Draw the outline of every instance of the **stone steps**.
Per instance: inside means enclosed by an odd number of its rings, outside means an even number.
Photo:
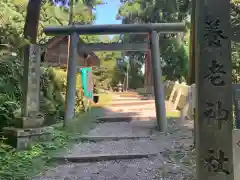
[[[69,162],[74,163],[78,163],[95,162],[105,161],[118,160],[125,160],[147,158],[151,156],[155,156],[158,154],[156,153],[137,153],[119,154],[109,154],[105,153],[107,154],[99,154],[81,155],[72,156],[58,157],[54,157],[52,161],[60,163],[65,163]]]
[[[160,170],[163,166],[163,162],[158,158],[155,157],[151,158],[146,158],[126,160],[110,161],[104,161],[96,163],[69,163],[62,165],[50,170],[40,177],[40,176],[36,177],[31,180],[67,180],[65,179],[74,180],[114,180],[155,180],[159,179],[159,174]],[[178,180],[184,180],[179,178]]]
[[[139,95],[139,94],[135,92],[129,93],[131,92],[127,92],[125,93],[117,93],[117,95],[119,95],[121,97],[138,97]]]
[[[103,123],[110,122],[114,123],[112,122],[123,122],[140,121],[146,121],[155,120],[156,118],[155,114],[154,113],[150,113],[152,114],[148,116],[144,115],[144,111],[141,115],[140,113],[136,115],[119,115],[121,116],[111,115],[113,116],[109,115],[104,117],[98,118],[96,122]]]
[[[155,111],[144,111],[140,108],[154,108],[155,104],[154,100],[139,100],[136,93],[119,94],[120,98],[113,100],[113,106],[109,109],[114,110],[121,109],[128,112],[118,113],[109,111],[104,117],[98,117],[96,121],[99,122],[98,126],[87,133],[75,139],[77,143],[73,147],[63,154],[54,157],[53,161],[60,163],[55,169],[52,169],[44,174],[46,178],[43,176],[37,180],[43,179],[48,180],[52,180],[56,177],[61,180],[62,177],[71,179],[73,176],[84,180],[91,179],[97,180],[110,179],[127,180],[125,179],[135,180],[156,179],[156,175],[163,163],[159,158],[159,152],[163,150],[151,135],[151,131],[155,126]],[[60,166],[62,162],[64,165]]]
[[[141,97],[127,97],[123,98],[119,97],[112,98],[112,101],[115,102],[129,101],[135,101],[140,100],[143,98]]]
[[[144,108],[153,107],[155,107],[155,103],[151,103],[153,104],[147,104],[133,105],[128,106],[128,104],[124,105],[126,104],[122,104],[118,106],[115,106],[111,107],[113,106],[109,106],[106,108],[113,110],[117,110],[122,109],[129,110],[133,109],[134,110],[140,110]]]
[[[87,142],[92,142],[107,141],[115,141],[124,140],[131,139],[129,140],[145,139],[149,139],[152,137],[148,136],[81,136],[75,139],[76,141]]]
[[[66,161],[75,162],[81,162],[105,161],[123,159],[130,159],[147,158],[150,156],[158,155],[157,154],[159,150],[157,147],[154,147],[154,143],[149,139],[120,139],[122,140],[114,141],[109,141],[87,142],[82,142],[75,145],[63,156],[57,156],[53,159],[62,162]]]
[[[137,100],[133,101],[124,101],[112,102],[111,105],[114,106],[122,106],[122,105],[126,106],[130,106],[143,105],[151,104],[155,104],[155,101],[153,100]]]
[[[113,122],[108,123],[104,123],[100,124],[94,129],[93,129],[88,133],[83,135],[86,136],[102,136],[121,137],[133,137],[137,136],[140,137],[149,136],[149,133],[152,126],[154,126],[154,121],[132,121],[130,122],[117,122],[111,123]]]
[[[154,113],[155,111],[155,104],[153,105],[138,106],[134,107],[134,105],[132,108],[132,106],[128,108],[122,107],[117,107],[113,109],[111,109],[115,112],[128,113],[132,113],[130,112],[135,113],[133,112],[138,113],[145,111],[143,112],[150,111]]]

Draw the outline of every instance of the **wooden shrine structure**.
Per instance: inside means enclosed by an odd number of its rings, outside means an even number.
[[[49,41],[43,45],[42,46],[43,52],[42,57],[43,65],[48,66],[54,67],[67,68],[68,61],[69,37],[70,36],[56,36],[52,38]],[[77,60],[77,66],[80,67],[100,66],[100,60],[96,55],[94,52],[87,51],[89,52],[84,52],[78,53]],[[80,38],[79,39],[79,43],[84,44],[86,43]]]

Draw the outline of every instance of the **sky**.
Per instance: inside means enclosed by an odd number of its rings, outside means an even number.
[[[103,1],[107,3],[106,4],[97,6],[96,11],[97,15],[96,24],[121,24],[121,21],[117,20],[116,21],[116,16],[118,12],[118,8],[120,7],[120,3],[119,0],[105,0]]]

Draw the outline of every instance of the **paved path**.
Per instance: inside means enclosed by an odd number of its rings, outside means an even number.
[[[71,161],[75,158],[75,162],[67,162],[49,170],[39,177],[34,178],[34,180],[52,180],[56,179],[61,180],[67,179],[90,180],[155,180],[193,180],[192,171],[193,163],[189,157],[192,154],[189,147],[192,143],[192,136],[191,129],[192,125],[190,121],[180,126],[173,120],[169,120],[169,133],[160,133],[155,130],[155,120],[145,120],[125,122],[115,122],[101,123],[94,129],[87,134],[84,135],[85,138],[94,139],[94,137],[100,137],[94,141],[84,141],[75,145],[64,154],[60,156]],[[142,110],[141,115],[145,113]],[[135,113],[140,116],[139,112]]]

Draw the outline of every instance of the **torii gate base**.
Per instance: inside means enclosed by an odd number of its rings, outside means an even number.
[[[162,24],[157,22],[156,24],[135,24],[113,25],[88,25],[52,27],[45,28],[44,31],[49,34],[56,35],[71,35],[71,42],[70,49],[71,47],[70,54],[68,64],[68,77],[66,99],[66,103],[65,122],[71,120],[74,116],[74,112],[76,85],[76,72],[77,74],[76,65],[76,57],[78,44],[76,38],[79,34],[83,35],[98,34],[112,34],[135,33],[146,33],[150,34],[150,47],[152,59],[153,79],[154,88],[156,113],[157,123],[158,129],[163,132],[167,130],[167,123],[165,105],[165,99],[162,80],[162,73],[161,69],[160,62],[159,41],[157,31],[161,33],[174,33],[183,32],[185,29],[185,23],[166,23]]]

